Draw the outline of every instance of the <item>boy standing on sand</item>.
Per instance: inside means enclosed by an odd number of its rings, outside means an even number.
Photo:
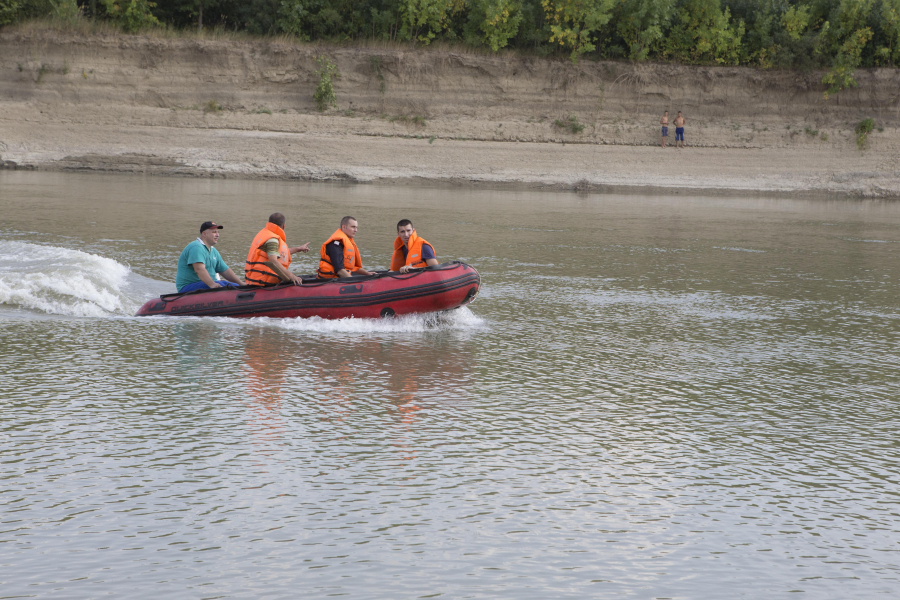
[[[662,125],[662,140],[661,144],[662,148],[666,148],[666,144],[668,135],[668,111],[664,111],[664,113],[660,120],[660,124]]]
[[[681,111],[678,111],[677,117],[673,120],[676,127],[676,149],[680,140],[681,143],[681,148],[684,149],[684,129],[685,119],[682,115]]]

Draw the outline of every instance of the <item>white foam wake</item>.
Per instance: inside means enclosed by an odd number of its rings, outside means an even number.
[[[41,311],[45,313],[76,316],[102,316],[132,314],[138,304],[123,291],[130,273],[130,268],[111,259],[80,251],[60,247],[39,245],[18,241],[0,241],[0,304]]]
[[[432,331],[476,329],[485,325],[484,320],[471,312],[467,306],[450,311],[438,313],[406,315],[394,318],[382,319],[346,318],[345,319],[331,320],[315,317],[303,319],[287,319],[255,318],[243,323],[292,331],[324,334],[345,333],[357,335],[362,334],[397,333],[412,333]]]

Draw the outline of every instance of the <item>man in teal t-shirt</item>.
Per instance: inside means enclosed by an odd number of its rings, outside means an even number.
[[[178,260],[176,278],[176,287],[180,293],[197,290],[224,287],[241,286],[242,282],[225,263],[218,251],[214,248],[219,238],[219,230],[224,227],[208,220],[200,226],[200,237],[188,244],[182,252]],[[214,277],[217,273],[222,275],[226,281],[215,281]]]

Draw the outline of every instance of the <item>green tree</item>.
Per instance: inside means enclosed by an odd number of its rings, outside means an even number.
[[[800,39],[807,29],[810,23],[811,14],[810,7],[806,5],[791,6],[783,15],[781,19],[781,23],[790,38],[796,41]]]
[[[15,22],[18,18],[21,7],[21,2],[14,0],[0,0],[0,27]]]
[[[454,0],[403,0],[401,7],[401,16],[403,23],[400,34],[404,39],[421,42],[427,45],[439,34],[443,32],[448,26],[454,9],[462,8],[454,5]]]
[[[839,4],[832,12],[832,19],[824,23],[820,31],[819,40],[824,51],[833,53],[834,57],[831,68],[821,81],[830,87],[824,94],[825,98],[849,87],[854,87],[858,84],[853,77],[855,70],[862,63],[862,53],[873,36],[872,28],[866,24],[874,6],[875,0],[840,0]]]
[[[160,23],[152,13],[151,10],[156,4],[147,0],[102,0],[106,13],[127,32],[134,32],[146,28],[160,25]]]
[[[305,41],[309,41],[309,37],[306,31],[310,14],[307,8],[305,0],[283,0],[279,6],[276,23],[280,30],[284,32],[295,36]]]
[[[623,0],[618,4],[614,17],[616,24],[616,31],[627,44],[629,56],[632,60],[642,61],[647,59],[652,49],[663,39],[675,10],[675,0]]]
[[[477,26],[478,36],[466,35],[470,42],[484,43],[494,51],[507,46],[510,39],[514,38],[518,32],[523,17],[521,9],[522,5],[520,0],[471,0],[469,7],[469,22]]]
[[[876,54],[879,61],[883,64],[895,65],[900,62],[900,0],[882,0],[881,13],[881,25],[884,35],[883,45],[877,49]]]
[[[593,51],[597,48],[594,43],[597,32],[611,20],[611,13],[615,0],[542,0],[542,5],[551,33],[549,40],[552,43],[557,43],[562,47],[571,49],[570,57],[573,62],[577,62],[578,56]]]
[[[668,40],[666,53],[677,59],[696,64],[711,63],[738,65],[743,54],[742,39],[746,29],[742,20],[736,25],[732,22],[729,8],[721,10],[719,0],[689,0],[677,11],[676,24]]]

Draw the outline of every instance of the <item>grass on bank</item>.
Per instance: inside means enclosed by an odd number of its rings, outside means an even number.
[[[386,117],[388,121],[392,123],[399,122],[408,125],[418,127],[425,127],[427,124],[425,117],[418,115],[408,116],[410,115],[393,115],[395,116]]]
[[[570,115],[566,118],[562,119],[556,119],[553,124],[555,128],[569,133],[575,135],[580,134],[585,130],[585,125],[579,122],[577,115]]]

